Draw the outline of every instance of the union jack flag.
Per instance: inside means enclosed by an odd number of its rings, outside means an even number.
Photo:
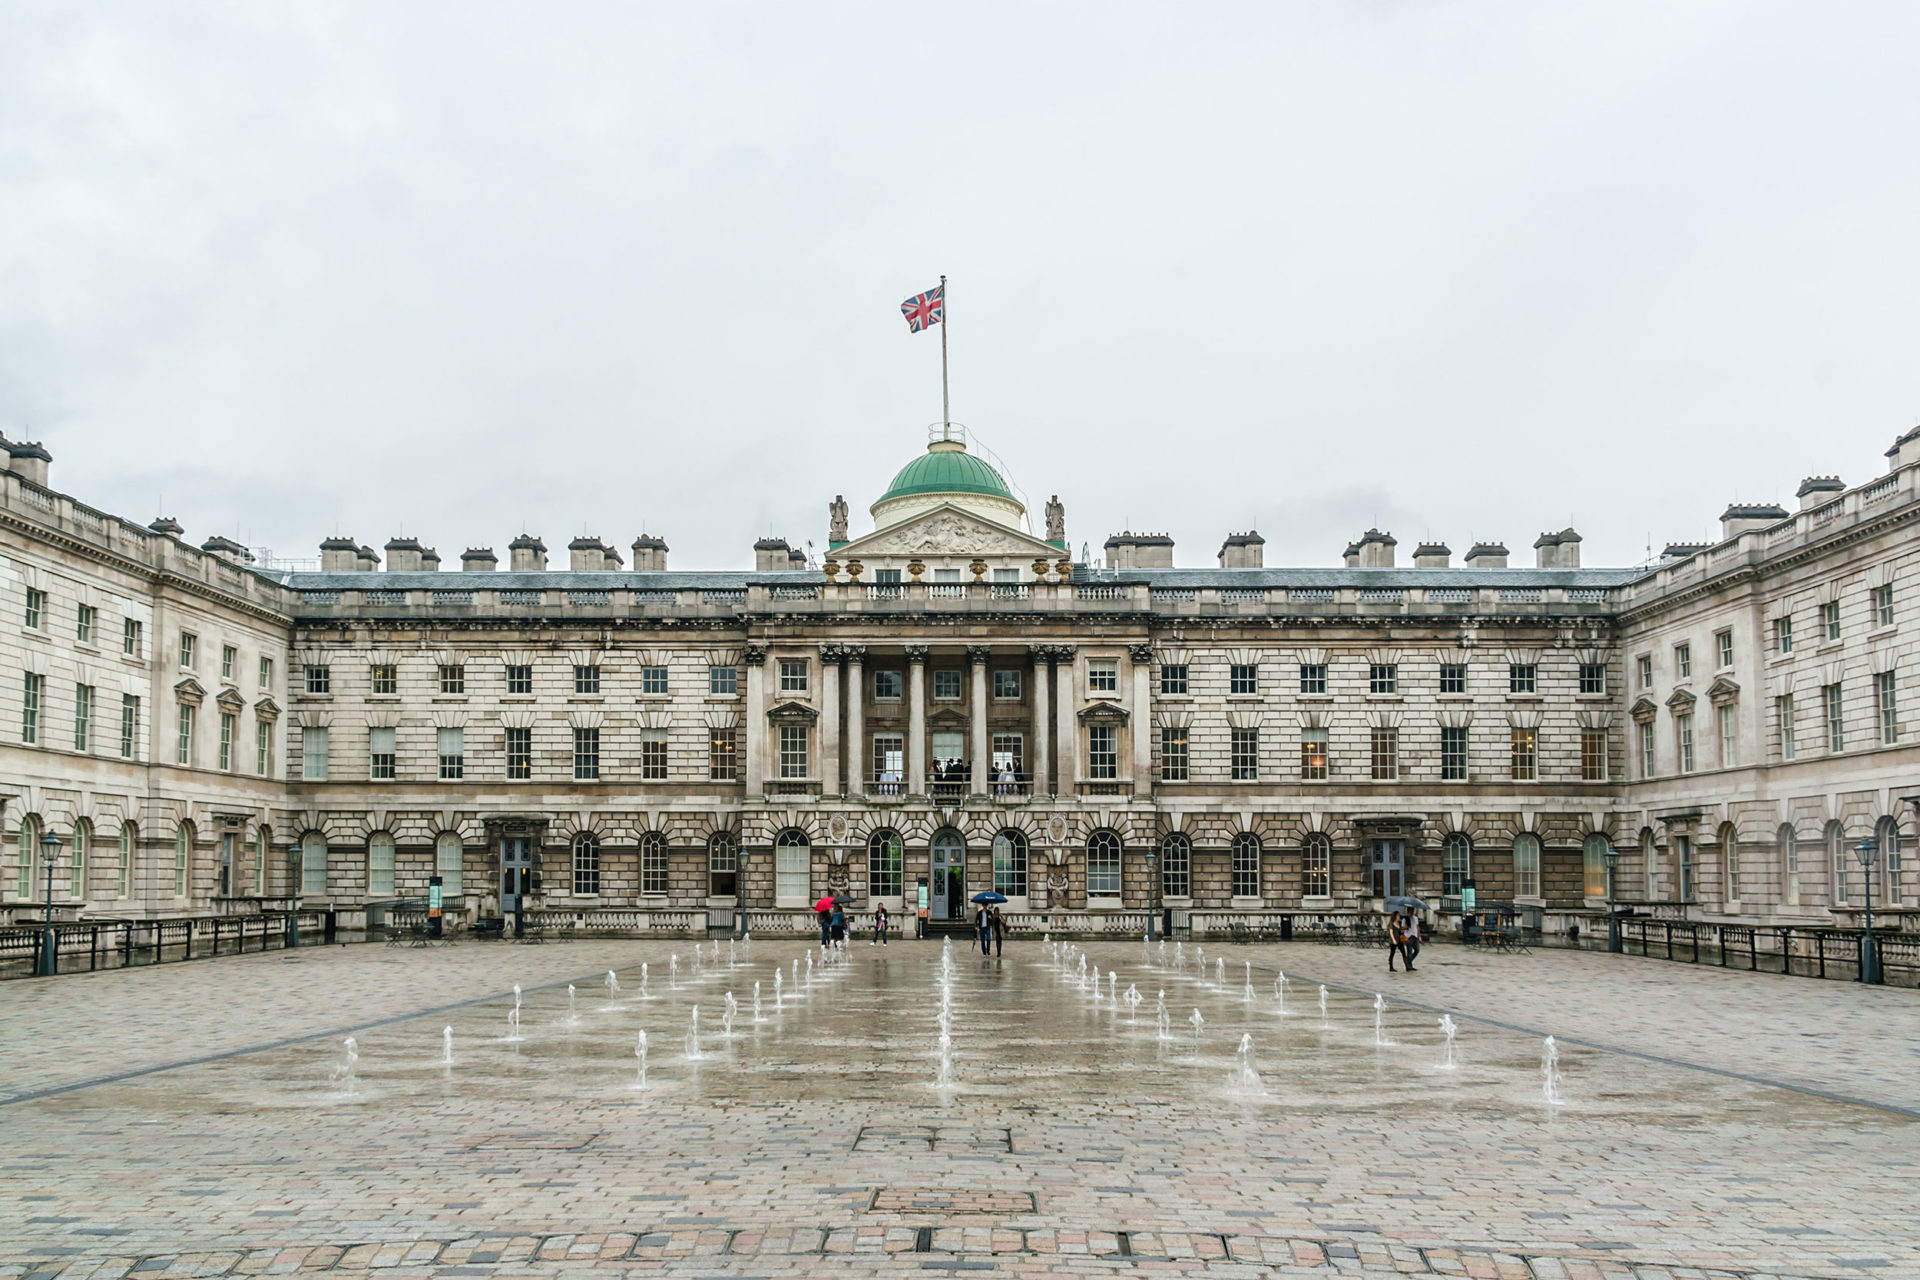
[[[916,333],[934,324],[942,323],[944,315],[944,283],[928,291],[907,299],[901,306],[902,313],[906,318],[912,332]]]

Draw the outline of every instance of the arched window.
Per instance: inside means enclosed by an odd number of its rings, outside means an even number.
[[[136,838],[136,831],[132,823],[123,823],[119,831],[117,878],[118,895],[124,898],[131,896],[132,888],[133,854]]]
[[[1582,854],[1583,878],[1583,893],[1586,898],[1593,899],[1605,898],[1609,895],[1608,872],[1606,861],[1606,854],[1610,846],[1607,838],[1604,834],[1596,832],[1588,835],[1583,843]]]
[[[1161,852],[1162,893],[1165,898],[1183,899],[1190,896],[1191,845],[1187,835],[1172,832],[1163,840]]]
[[[1796,832],[1792,824],[1782,824],[1776,836],[1781,863],[1782,903],[1788,906],[1798,906],[1800,899],[1800,871]]]
[[[643,895],[666,895],[669,891],[669,865],[667,840],[663,833],[651,830],[642,836],[640,848],[641,854],[641,891]]]
[[[1848,906],[1850,899],[1850,863],[1852,855],[1847,849],[1842,826],[1838,821],[1828,823],[1825,829],[1825,850],[1831,878],[1831,906]]]
[[[899,898],[902,894],[904,851],[902,838],[894,831],[878,831],[869,838],[868,855],[869,898]]]
[[[1513,895],[1517,898],[1538,898],[1540,894],[1540,864],[1541,844],[1538,836],[1531,833],[1521,833],[1515,836],[1513,847]]]
[[[395,892],[395,844],[391,834],[384,832],[375,832],[368,838],[366,888],[370,897],[392,897]]]
[[[1024,897],[1027,892],[1028,858],[1028,844],[1023,834],[1017,831],[1003,830],[995,836],[992,845],[994,891],[1010,898]]]
[[[1236,898],[1257,898],[1261,896],[1261,875],[1262,847],[1258,836],[1250,832],[1242,832],[1234,837],[1231,847],[1232,867],[1232,895]]]
[[[1723,898],[1726,905],[1736,905],[1741,900],[1741,873],[1739,844],[1736,827],[1728,822],[1720,827],[1718,837],[1720,846]]]
[[[597,896],[600,891],[600,848],[598,838],[589,832],[579,832],[573,837],[571,849],[572,853],[573,894],[577,896]]]
[[[182,822],[176,829],[173,887],[173,896],[178,897],[187,897],[189,881],[190,860],[194,843],[194,833],[190,823]]]
[[[1889,906],[1897,906],[1901,903],[1902,857],[1901,836],[1897,821],[1890,817],[1880,820],[1876,833],[1878,842],[1878,862],[1883,884],[1883,902]]]
[[[38,823],[34,818],[27,816],[22,818],[18,833],[18,863],[17,896],[29,900],[33,897],[36,862],[38,855]]]
[[[305,895],[325,896],[328,892],[328,870],[329,848],[325,834],[313,832],[305,836],[301,845],[300,892]]]
[[[1087,846],[1086,891],[1089,899],[1117,900],[1121,893],[1122,848],[1119,838],[1112,832],[1103,830],[1092,833]]]
[[[271,834],[269,829],[263,826],[256,831],[254,846],[253,886],[255,896],[266,897],[269,891],[268,870],[268,859],[271,846]]]
[[[1302,895],[1309,898],[1330,896],[1331,843],[1326,833],[1308,833],[1302,840]]]
[[[811,894],[811,854],[808,838],[804,832],[790,828],[776,838],[774,850],[776,904],[782,906],[808,906]]]
[[[87,869],[91,848],[91,826],[84,819],[75,823],[71,841],[69,875],[69,898],[75,901],[83,901],[87,895]]]
[[[458,832],[447,831],[440,834],[436,839],[435,866],[436,872],[441,878],[443,899],[455,899],[463,897],[464,845]]]
[[[1471,840],[1465,833],[1456,832],[1448,835],[1443,841],[1442,854],[1442,896],[1456,896],[1462,893],[1466,881],[1471,878]]]
[[[737,843],[729,832],[716,832],[709,839],[709,891],[711,896],[729,898],[738,896],[738,864]]]

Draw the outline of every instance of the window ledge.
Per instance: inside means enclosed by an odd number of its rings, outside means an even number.
[[[1446,701],[1471,701],[1475,695],[1468,693],[1443,693],[1435,694],[1437,700]]]
[[[1369,702],[1403,702],[1406,696],[1398,693],[1374,693],[1370,692],[1365,696]]]
[[[99,645],[84,641],[76,640],[73,647],[77,650],[98,656],[102,653]],[[225,683],[232,684],[230,680]]]
[[[430,701],[437,704],[449,703],[454,704],[463,704],[469,700],[469,695],[453,694],[440,694],[432,697]]]
[[[1259,909],[1265,906],[1265,898],[1258,896],[1235,896],[1230,899],[1230,909]]]
[[[1505,696],[1509,702],[1538,702],[1543,701],[1543,695],[1537,692],[1510,692]]]

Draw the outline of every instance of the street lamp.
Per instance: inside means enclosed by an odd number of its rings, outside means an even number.
[[[1622,953],[1624,949],[1623,939],[1615,904],[1616,876],[1617,867],[1621,856],[1620,851],[1609,843],[1604,854],[1609,925],[1608,946],[1609,953]]]
[[[45,916],[40,961],[37,972],[39,976],[53,976],[57,971],[56,943],[53,924],[52,905],[54,869],[63,842],[49,828],[40,840],[40,849],[46,872]]]
[[[1869,984],[1879,984],[1881,980],[1880,966],[1873,931],[1871,899],[1873,891],[1872,872],[1878,853],[1878,840],[1872,837],[1865,837],[1855,845],[1856,856],[1865,873],[1864,930],[1861,946],[1860,981]]]

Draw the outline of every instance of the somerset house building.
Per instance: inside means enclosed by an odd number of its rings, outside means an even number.
[[[1179,556],[1170,537],[1121,531],[1076,560],[1059,498],[1031,514],[1000,471],[960,439],[934,438],[854,522],[840,497],[826,505],[829,552],[816,566],[780,538],[756,542],[750,572],[670,569],[667,541],[644,532],[624,548],[593,535],[461,550],[454,566],[416,539],[325,541],[313,569],[269,568],[236,542],[102,513],[54,487],[39,444],[0,441],[0,539],[0,917],[36,919],[47,892],[66,919],[216,915],[298,900],[346,910],[421,896],[437,874],[455,912],[473,918],[524,911],[641,931],[805,928],[807,906],[825,892],[912,915],[923,885],[932,918],[959,917],[975,892],[1002,892],[1015,926],[1137,933],[1162,908],[1198,923],[1367,912],[1395,892],[1451,902],[1470,878],[1479,897],[1533,909],[1549,931],[1593,922],[1609,899],[1695,920],[1849,925],[1864,908],[1920,917],[1914,876],[1901,866],[1920,802],[1920,756],[1900,710],[1916,679],[1920,429],[1858,483],[1809,477],[1797,507],[1730,505],[1716,543],[1670,546],[1653,565],[1591,568],[1572,529],[1456,551],[1368,529],[1325,567],[1266,567],[1258,533],[1224,531],[1217,552]],[[1852,849],[1865,836],[1884,851],[1870,889]],[[46,830],[64,841],[52,868],[40,864]]]

